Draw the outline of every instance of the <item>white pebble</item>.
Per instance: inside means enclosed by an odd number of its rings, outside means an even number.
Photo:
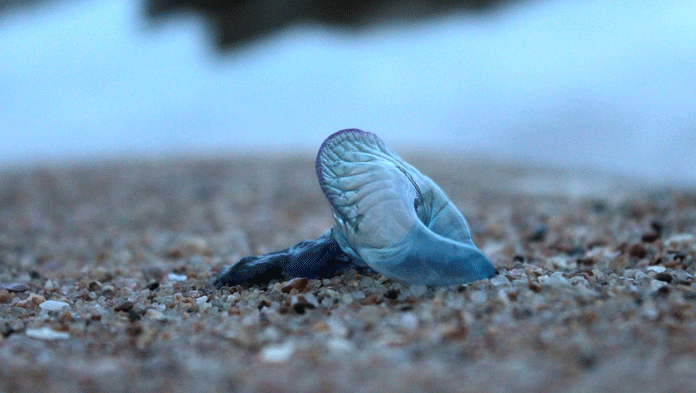
[[[352,297],[355,299],[364,299],[365,297],[365,295],[363,291],[355,291],[352,293]]]
[[[651,303],[647,303],[642,307],[641,311],[641,315],[646,318],[652,320],[656,320],[659,316],[659,310]]]
[[[294,345],[291,341],[286,343],[277,345],[269,345],[261,349],[260,354],[260,360],[271,363],[281,363],[287,361],[291,357],[294,352]]]
[[[494,286],[510,285],[510,281],[509,280],[506,276],[502,274],[498,274],[497,276],[493,277],[490,281],[490,283]]]
[[[681,234],[677,234],[670,237],[664,241],[664,245],[670,247],[677,247],[683,245],[693,244],[695,240],[694,235],[687,233],[683,233]]]
[[[401,326],[405,328],[406,330],[411,331],[415,331],[418,327],[419,323],[418,319],[414,313],[410,312],[408,312],[403,315],[401,319]]]
[[[647,270],[650,271],[657,273],[661,273],[665,271],[666,271],[666,267],[657,265],[653,265],[655,266],[649,266],[648,265]]]
[[[571,284],[576,285],[576,284],[581,285],[587,284],[587,280],[584,277],[580,276],[575,276],[571,278],[570,277],[569,281]]]
[[[331,298],[327,297],[326,297],[321,300],[320,304],[322,307],[329,308],[332,306],[333,306],[333,301]]]
[[[62,340],[70,338],[69,333],[56,331],[48,327],[44,327],[36,329],[27,329],[25,334],[29,337],[38,339],[51,341],[54,340]]]
[[[665,286],[667,286],[669,285],[665,282],[660,280],[654,279],[653,279],[650,281],[651,291],[656,291]]]
[[[348,340],[340,338],[332,338],[327,341],[326,345],[327,345],[328,349],[334,352],[344,352],[349,351],[353,348],[352,344]]]
[[[310,292],[311,293],[308,293],[304,294],[305,300],[316,307],[320,306],[319,305],[319,303],[315,295]]]
[[[167,320],[166,316],[160,311],[153,308],[149,308],[145,313],[144,316],[147,318],[155,320],[161,322],[166,322]]]
[[[39,307],[43,310],[50,311],[58,311],[65,307],[69,307],[69,304],[64,302],[51,300],[47,300],[40,304],[39,303]]]
[[[561,272],[555,272],[549,276],[544,277],[544,276],[540,277],[539,280],[544,283],[550,286],[557,287],[566,286],[571,283],[563,276]]]
[[[684,270],[680,269],[679,269],[672,271],[672,275],[678,280],[688,281],[692,279],[693,279],[693,275],[690,274]]]
[[[327,289],[326,292],[327,295],[329,296],[333,299],[337,299],[340,297],[340,293],[332,289]]]
[[[187,276],[185,275],[180,275],[172,273],[169,273],[167,277],[168,277],[169,280],[173,281],[177,281],[182,282],[187,280]]]

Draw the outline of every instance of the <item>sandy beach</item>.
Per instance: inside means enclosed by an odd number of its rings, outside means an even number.
[[[671,392],[696,391],[696,189],[663,188],[605,174],[520,167],[450,155],[413,154],[404,157],[441,186],[469,221],[476,242],[501,273],[496,278],[453,287],[410,286],[376,275],[347,274],[325,279],[295,279],[260,287],[215,289],[211,284],[217,272],[246,255],[275,251],[317,236],[333,225],[329,207],[317,185],[312,157],[246,157],[118,161],[5,169],[0,172],[0,392],[260,391],[265,392],[444,392],[448,391],[535,392]]]

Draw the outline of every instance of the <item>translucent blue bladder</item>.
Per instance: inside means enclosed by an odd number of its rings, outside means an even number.
[[[246,257],[222,272],[215,281],[216,286],[243,284],[261,284],[271,280],[295,277],[329,277],[351,268],[361,271],[373,270],[390,278],[411,284],[440,285],[460,284],[493,277],[498,273],[486,256],[474,245],[466,219],[435,183],[401,158],[374,134],[354,129],[336,132],[325,140],[319,150],[316,161],[316,170],[320,185],[332,208],[335,226],[317,239],[302,242],[286,250],[259,256]]]

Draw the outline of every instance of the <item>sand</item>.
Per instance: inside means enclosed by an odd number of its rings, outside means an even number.
[[[250,157],[113,162],[4,169],[0,174],[0,391],[67,392],[197,391],[335,392],[432,391],[578,391],[696,391],[696,190],[656,187],[628,179],[589,172],[566,172],[467,160],[463,157],[421,154],[405,157],[441,185],[470,222],[475,240],[501,273],[498,277],[461,286],[445,287],[408,286],[377,275],[347,274],[331,278],[274,282],[265,287],[213,289],[212,281],[219,270],[246,255],[274,251],[317,236],[332,225],[331,213],[317,185],[311,158]]]

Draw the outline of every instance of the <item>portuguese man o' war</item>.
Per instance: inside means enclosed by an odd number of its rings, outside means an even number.
[[[431,285],[449,285],[466,283],[495,276],[497,272],[490,260],[474,245],[466,219],[435,183],[401,158],[375,134],[355,129],[348,129],[334,133],[323,142],[317,155],[315,166],[320,185],[332,209],[335,225],[317,239],[304,241],[286,250],[258,256],[248,256],[222,271],[214,282],[216,286],[244,284],[264,284],[274,279],[330,277],[352,268],[361,272],[375,271],[389,278],[410,284]]]

